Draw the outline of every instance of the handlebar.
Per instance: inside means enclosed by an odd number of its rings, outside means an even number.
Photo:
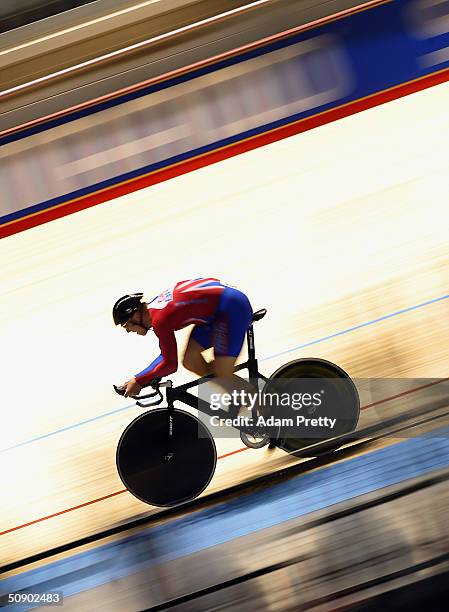
[[[154,406],[160,404],[163,400],[163,396],[160,390],[161,387],[172,387],[172,381],[169,380],[162,383],[160,382],[161,378],[157,378],[152,380],[148,386],[153,387],[154,391],[150,393],[143,395],[134,395],[129,397],[136,400],[150,399],[151,398],[157,397],[159,398],[151,402],[143,403],[137,400],[136,404],[141,407],[149,407]],[[113,385],[113,387],[117,394],[124,397],[125,390],[124,388]]]

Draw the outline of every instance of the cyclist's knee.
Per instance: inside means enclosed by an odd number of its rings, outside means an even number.
[[[200,376],[202,376],[208,373],[208,365],[203,356],[202,355],[200,350],[195,350],[190,347],[185,353],[183,357],[182,362],[183,367],[192,372]]]

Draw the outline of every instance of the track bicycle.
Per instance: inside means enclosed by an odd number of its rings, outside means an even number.
[[[208,426],[191,413],[174,406],[175,402],[180,402],[211,418],[226,419],[236,417],[239,407],[232,405],[228,411],[218,408],[213,409],[208,401],[191,393],[191,389],[210,382],[213,377],[209,375],[175,387],[170,380],[155,379],[149,386],[154,390],[148,394],[133,396],[138,406],[151,409],[139,415],[126,427],[118,442],[116,461],[119,476],[130,493],[145,503],[162,507],[176,505],[199,496],[210,483],[216,469],[217,455],[215,442]],[[253,313],[253,320],[247,331],[248,360],[234,368],[236,373],[247,369],[249,382],[260,391],[262,398],[281,397],[280,393],[287,394],[287,408],[291,414],[295,393],[307,383],[308,393],[298,393],[304,399],[307,395],[308,402],[300,407],[295,415],[297,420],[318,422],[317,407],[311,399],[327,391],[328,403],[338,418],[338,428],[329,435],[315,434],[312,438],[304,428],[298,428],[297,424],[275,416],[281,410],[279,405],[265,413],[260,426],[260,407],[251,409],[250,424],[235,425],[244,444],[252,448],[261,448],[267,444],[301,457],[316,456],[318,452],[312,447],[318,442],[329,440],[329,444],[320,445],[320,454],[333,451],[341,445],[335,438],[355,430],[359,419],[360,405],[357,389],[348,374],[338,366],[326,360],[314,358],[297,359],[281,366],[268,378],[259,372],[255,349],[253,324],[266,316],[266,308]],[[160,389],[165,389],[166,408],[154,408],[165,400]],[[114,385],[115,392],[123,396],[124,390]]]

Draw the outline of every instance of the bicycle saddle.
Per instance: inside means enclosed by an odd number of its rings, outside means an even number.
[[[261,309],[253,313],[253,314],[252,323],[261,319],[267,314],[267,310],[265,309]]]

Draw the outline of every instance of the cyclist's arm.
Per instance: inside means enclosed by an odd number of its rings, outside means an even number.
[[[136,381],[142,386],[148,385],[154,378],[163,377],[169,375],[177,370],[178,363],[176,338],[172,329],[158,329],[159,344],[161,353],[147,368],[135,375]]]

